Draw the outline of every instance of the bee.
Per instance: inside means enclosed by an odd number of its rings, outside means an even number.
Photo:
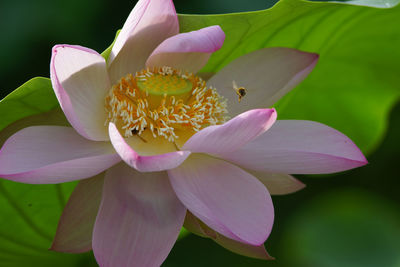
[[[238,100],[239,104],[241,100],[246,94],[247,92],[247,89],[243,87],[238,87],[235,81],[233,81],[232,84],[233,84],[233,88],[238,96]]]

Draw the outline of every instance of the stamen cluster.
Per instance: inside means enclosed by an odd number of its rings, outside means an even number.
[[[136,73],[135,76],[129,74],[121,79],[118,83],[111,88],[105,99],[105,106],[108,113],[108,117],[105,123],[114,122],[126,138],[135,135],[141,135],[145,130],[150,130],[154,138],[161,136],[165,137],[168,141],[172,142],[179,138],[179,130],[196,132],[208,126],[224,123],[226,119],[225,115],[227,106],[226,102],[217,92],[214,88],[207,88],[205,81],[198,77],[190,73],[183,72],[169,67],[146,69]],[[188,92],[178,94],[174,94],[179,87],[190,85]],[[155,95],[154,89],[159,90]],[[151,88],[144,85],[151,85]]]

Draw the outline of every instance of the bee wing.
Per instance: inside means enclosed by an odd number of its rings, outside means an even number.
[[[234,92],[238,92],[237,91],[238,88],[234,86],[225,85],[223,88],[233,90]]]
[[[232,84],[234,89],[237,90],[238,88],[238,87],[235,81],[233,79]]]

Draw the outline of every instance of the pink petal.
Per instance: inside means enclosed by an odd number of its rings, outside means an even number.
[[[17,120],[7,126],[0,131],[0,148],[7,139],[17,132],[25,128],[32,126],[47,125],[70,126],[63,112],[62,112],[61,108],[58,107],[49,111],[25,117]]]
[[[106,142],[96,142],[90,141],[77,134],[73,128],[60,126],[33,126],[24,129],[11,136],[4,144],[0,151],[0,176],[9,180],[26,183],[37,184],[48,184],[59,183],[91,177],[100,173],[120,161],[120,157],[115,152],[110,143]]]
[[[223,155],[223,158],[231,161],[246,168],[254,170],[286,173],[305,174],[331,173],[343,171],[358,167],[366,164],[367,162],[361,151],[358,148],[350,139],[338,131],[320,123],[309,121],[302,121],[288,120],[286,121],[277,121],[271,129],[260,137],[249,143],[233,153]]]
[[[92,249],[92,233],[95,221],[101,201],[104,179],[104,172],[92,178],[83,180],[79,182],[69,199],[67,204],[64,209],[58,225],[57,231],[50,249],[58,252],[75,253],[83,253]]]
[[[139,0],[135,7],[130,14],[115,42],[108,60],[108,64],[112,83],[114,83],[124,76],[129,73],[133,74],[143,68],[147,59],[151,53],[161,42],[170,37],[179,33],[179,24],[174,6],[172,0]]]
[[[271,195],[283,195],[293,193],[305,188],[306,185],[292,176],[288,174],[280,173],[276,173],[264,171],[245,170],[249,173],[260,180],[267,188]]]
[[[234,116],[250,109],[269,107],[303,80],[311,71],[317,62],[318,58],[317,54],[302,52],[297,50],[286,48],[264,48],[244,55],[238,58],[227,65],[208,81],[209,85],[216,87],[223,96],[228,99],[229,112]],[[247,93],[239,104],[237,95],[233,88],[232,81],[236,82],[237,86],[247,88]]]
[[[263,244],[256,246],[251,245],[239,242],[228,238],[216,232],[207,226],[197,218],[193,214],[188,211],[185,218],[184,227],[191,232],[204,237],[208,237],[212,239],[217,243],[223,247],[235,253],[245,256],[260,259],[269,260],[273,259],[268,253],[265,248]]]
[[[124,161],[130,166],[136,169],[141,172],[147,172],[160,171],[175,168],[181,164],[191,153],[188,151],[177,151],[158,155],[150,156],[142,156],[133,150],[121,135],[118,130],[114,123],[109,123],[109,131],[111,142],[117,152]]]
[[[185,71],[196,73],[206,64],[211,54],[221,48],[225,39],[225,35],[220,26],[212,26],[198,30],[186,33],[182,33],[171,37],[162,42],[152,53],[146,63],[146,67],[157,67],[168,66]]]
[[[268,237],[272,227],[274,215],[272,201],[270,196],[264,185],[251,175],[236,166],[222,160],[216,159],[205,155],[193,154],[182,165],[175,169],[169,170],[168,172],[172,186],[181,202],[197,217],[214,230],[228,237],[237,241],[257,246],[263,243]]]
[[[213,154],[217,155],[225,153],[231,153],[252,140],[269,129],[275,121],[277,116],[275,109],[257,109],[245,112],[239,115],[222,125],[210,126],[196,133],[186,142],[182,148],[182,150],[188,150],[192,152]]]
[[[101,267],[150,266],[160,266],[169,253],[177,238],[183,223],[186,212],[185,208],[176,197],[172,189],[165,172],[161,172],[145,174],[137,172],[125,164],[120,164],[106,172],[102,203],[96,221],[93,234],[93,250],[97,261]]]
[[[103,141],[108,140],[107,132],[104,123],[106,119],[106,114],[104,106],[104,99],[106,92],[111,88],[107,72],[105,60],[101,55],[94,51],[84,47],[67,45],[56,45],[53,49],[51,61],[51,79],[54,90],[60,104],[68,120],[78,133],[88,139],[96,141]]]

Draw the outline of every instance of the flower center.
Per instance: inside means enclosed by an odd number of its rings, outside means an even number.
[[[120,81],[111,88],[105,99],[105,108],[108,113],[108,117],[105,123],[114,122],[126,138],[135,135],[141,136],[145,131],[150,131],[154,138],[161,136],[172,142],[179,138],[183,132],[186,137],[188,133],[192,134],[208,126],[225,123],[226,117],[226,101],[217,93],[215,89],[206,87],[206,82],[190,73],[183,72],[169,67],[146,69],[139,72],[134,76],[130,74],[120,79]]]

